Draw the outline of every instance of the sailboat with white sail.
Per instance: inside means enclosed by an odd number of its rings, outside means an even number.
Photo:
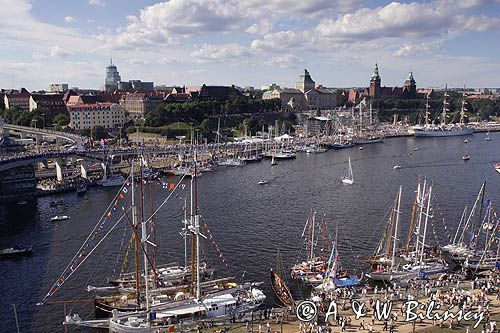
[[[348,164],[348,171],[346,176],[345,174],[342,178],[342,181],[344,185],[352,185],[354,182],[353,174],[352,169],[351,160],[349,155]]]
[[[468,142],[465,143],[465,149],[466,147],[464,155],[462,157],[463,160],[466,161],[470,159],[469,151],[468,146]]]

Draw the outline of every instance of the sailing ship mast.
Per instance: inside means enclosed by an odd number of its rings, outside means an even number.
[[[447,100],[448,95],[447,90],[447,86],[446,84],[445,90],[443,104],[442,120],[442,124],[445,125],[446,125],[446,121],[448,108],[449,103]]]
[[[189,221],[187,218],[187,200],[185,197],[184,202],[184,216],[183,223],[184,225],[182,234],[184,238],[184,268],[187,272],[188,267],[187,252],[187,247],[188,229],[188,225]]]
[[[145,291],[146,309],[147,313],[149,310],[149,287],[148,272],[149,274],[148,267],[148,244],[147,225],[144,216],[144,203],[143,180],[143,172],[144,158],[145,157],[141,156],[140,163],[140,183],[141,205],[141,238],[143,254],[144,266]],[[139,280],[139,277],[136,278]]]
[[[199,243],[200,229],[199,222],[200,216],[198,212],[197,191],[197,158],[198,150],[197,139],[194,146],[194,155],[193,159],[194,165],[194,170],[191,181],[191,220],[192,242],[192,260],[191,264],[192,288],[194,292],[195,290],[196,299],[199,299],[201,291],[200,284],[200,248]]]
[[[393,246],[392,254],[391,267],[391,271],[395,270],[394,269],[395,263],[395,259],[397,243],[398,226],[399,220],[400,210],[401,198],[402,190],[402,186],[400,185],[396,210],[396,215],[395,228],[393,236],[394,241]]]
[[[372,126],[372,103],[370,100],[369,113],[369,126]]]
[[[428,127],[429,125],[429,107],[430,107],[429,103],[430,93],[427,93],[426,96],[426,103],[425,108],[426,106],[425,117],[425,127]]]
[[[310,243],[311,241],[310,254],[310,259],[311,267],[314,263],[314,249],[315,225],[315,220],[316,212],[314,212],[312,218],[312,225],[311,234],[311,238]]]
[[[425,244],[425,242],[427,230],[428,221],[430,209],[430,204],[432,192],[432,184],[429,188],[427,195],[427,206],[426,210],[425,217],[424,229],[422,237],[422,245],[420,257],[420,265],[422,266],[424,262]]]
[[[465,124],[465,118],[467,117],[466,112],[467,111],[466,106],[466,99],[465,88],[465,84],[464,87],[462,99],[461,103],[460,120],[460,124],[463,125]]]
[[[151,216],[150,227],[152,239],[152,243],[156,244],[156,229],[154,213],[154,204],[153,189],[152,182],[150,182],[149,185],[149,190],[150,208]],[[156,264],[157,252],[157,248],[155,245],[153,248],[153,267],[152,267],[154,272],[156,272],[157,265]],[[158,281],[155,273],[155,283],[156,285]]]
[[[418,201],[419,215],[416,233],[415,251],[415,255],[418,256],[419,251],[420,247],[420,238],[421,232],[422,220],[423,214],[424,196],[426,189],[426,180],[424,180],[423,186],[421,191],[418,194]]]
[[[362,102],[364,101],[361,101],[359,105],[359,136],[361,136],[362,131],[363,127],[363,123],[362,106]]]
[[[134,237],[134,259],[135,269],[136,295],[137,305],[139,308],[141,303],[140,296],[140,287],[139,264],[139,250],[138,227],[138,213],[137,208],[135,202],[135,184],[134,165],[135,159],[133,159],[131,165],[131,179],[132,183],[131,187],[132,191],[131,195],[132,213],[132,224],[134,231],[133,233]]]
[[[419,198],[420,190],[420,183],[418,183],[417,190],[413,204],[412,208],[411,221],[406,245],[406,249],[407,253],[409,251],[409,247],[411,242],[414,231],[415,225],[415,214]]]

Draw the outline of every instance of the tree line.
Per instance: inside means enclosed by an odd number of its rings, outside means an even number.
[[[5,122],[15,125],[34,127],[38,128],[49,127],[61,127],[67,125],[69,122],[68,114],[63,112],[52,110],[48,108],[40,108],[29,111],[24,111],[17,106],[10,109],[0,110],[0,116],[3,117]]]
[[[216,116],[243,114],[252,114],[281,111],[281,101],[277,99],[264,100],[260,99],[249,99],[245,97],[232,97],[225,101],[196,101],[181,103],[172,103],[163,105],[145,115],[145,126],[158,127],[177,122],[182,122],[200,124],[204,119]]]

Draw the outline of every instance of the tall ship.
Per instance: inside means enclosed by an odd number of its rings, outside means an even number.
[[[48,299],[52,297],[118,225],[120,221],[127,222],[132,228],[126,258],[129,250],[134,252],[134,267],[128,272],[125,258],[119,279],[113,279],[111,286],[98,287],[88,286],[87,291],[101,293],[111,292],[111,295],[96,296],[94,300],[97,319],[83,319],[77,314],[67,315],[63,324],[84,327],[107,329],[113,333],[165,332],[176,324],[189,325],[201,320],[209,319],[218,320],[243,316],[261,306],[267,296],[257,287],[260,283],[233,282],[233,277],[203,280],[206,270],[206,265],[201,259],[201,239],[208,239],[215,243],[206,224],[201,225],[197,195],[197,146],[194,147],[194,171],[191,180],[191,209],[190,220],[187,215],[187,204],[185,199],[183,230],[185,250],[184,267],[171,265],[157,266],[156,260],[157,242],[152,222],[154,216],[166,203],[185,178],[186,174],[181,177],[168,196],[155,208],[151,200],[151,217],[145,216],[144,197],[143,157],[139,160],[140,172],[139,178],[134,176],[134,162],[132,162],[131,173],[114,198],[77,253],[66,267],[40,304],[51,304]],[[191,269],[188,268],[187,249],[188,238],[191,238]],[[209,234],[210,238],[202,234],[202,227]],[[137,194],[136,182],[140,186]],[[138,196],[140,204],[135,204]]]
[[[446,124],[446,121],[449,103],[447,99],[448,97],[447,88],[445,91],[443,103],[443,110],[441,116],[441,124],[439,125],[429,124],[429,102],[428,104],[429,95],[427,95],[425,119],[425,126],[414,126],[414,137],[435,137],[458,136],[469,135],[473,134],[473,129],[469,127],[465,124],[466,113],[465,88],[463,93],[462,104],[460,114],[460,124]]]
[[[353,143],[356,145],[362,145],[366,144],[379,143],[383,142],[381,133],[373,127],[372,112],[372,104],[370,101],[369,114],[369,123],[367,127],[364,126],[363,119],[363,105],[367,102],[363,101],[359,103],[359,127],[358,132],[354,139]]]

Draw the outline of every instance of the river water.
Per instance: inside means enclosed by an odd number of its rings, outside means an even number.
[[[326,219],[326,233],[334,234],[335,226],[339,224],[338,240],[342,264],[354,273],[364,268],[361,258],[371,255],[386,226],[389,211],[398,191],[399,185],[403,185],[401,237],[406,238],[414,194],[418,182],[426,178],[433,183],[433,227],[429,227],[428,238],[434,244],[443,244],[454,231],[466,202],[471,207],[483,181],[487,180],[487,194],[494,204],[500,202],[500,174],[494,171],[493,164],[500,161],[500,133],[491,133],[492,141],[486,143],[484,133],[468,137],[471,159],[466,162],[461,159],[464,152],[464,137],[436,138],[390,138],[381,144],[365,145],[363,150],[353,148],[314,155],[298,154],[296,160],[283,161],[271,168],[269,160],[239,168],[222,168],[199,178],[199,205],[203,223],[207,224],[227,262],[227,268],[210,242],[203,246],[205,254],[211,264],[218,269],[218,274],[241,277],[245,271],[245,280],[265,281],[263,287],[271,304],[273,300],[268,281],[268,271],[276,265],[277,248],[281,248],[285,267],[289,267],[297,258],[302,245],[300,235],[311,208],[317,212],[317,220]],[[116,189],[93,188],[82,196],[71,194],[41,198],[29,205],[8,207],[7,221],[0,224],[7,228],[0,236],[0,249],[16,244],[33,246],[33,256],[20,259],[0,261],[0,323],[4,332],[16,331],[12,304],[16,304],[21,332],[64,331],[62,324],[65,312],[81,313],[82,318],[90,318],[93,313],[92,305],[51,305],[37,306],[76,252],[114,197]],[[120,271],[129,234],[125,223],[116,230],[54,296],[53,300],[88,299],[93,296],[85,291],[87,285],[105,286],[107,275]],[[158,262],[183,262],[184,242],[179,233],[181,226],[183,198],[189,196],[188,185],[173,196],[157,215]],[[346,170],[349,155],[352,162],[354,185],[349,187],[342,186],[341,178]],[[170,191],[154,183],[154,197],[157,205]],[[71,216],[70,220],[53,223],[49,218],[62,214]],[[63,206],[50,207],[50,200],[64,199]],[[266,178],[269,184],[262,186],[257,183]],[[393,170],[394,165],[402,165],[400,170]]]

